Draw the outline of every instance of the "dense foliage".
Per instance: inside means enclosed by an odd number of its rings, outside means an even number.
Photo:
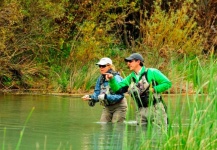
[[[97,60],[103,56],[107,56],[112,58],[118,70],[125,70],[123,62],[121,60],[131,52],[139,52],[143,54],[147,60],[146,63],[161,69],[166,72],[170,72],[170,67],[168,67],[172,60],[181,60],[185,56],[192,58],[203,55],[212,54],[216,52],[217,38],[217,24],[216,20],[217,8],[217,2],[214,0],[179,0],[175,1],[169,0],[158,0],[154,1],[150,0],[124,0],[112,1],[103,0],[99,1],[73,0],[0,0],[0,88],[3,89],[29,89],[33,88],[47,89],[68,92],[79,89],[84,90],[88,90],[94,85],[98,72],[94,65]]]

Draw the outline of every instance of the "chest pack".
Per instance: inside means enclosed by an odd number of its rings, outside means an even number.
[[[106,82],[109,82],[105,80],[105,75],[102,75],[100,79],[100,94],[114,94],[114,93],[110,87],[108,83],[106,85]],[[117,73],[112,71],[108,71],[108,73],[112,73],[114,76],[119,74]]]
[[[106,81],[106,80],[104,75],[102,75],[100,79],[100,94],[115,94],[110,87],[109,84],[107,84],[105,83],[109,81]],[[101,105],[107,106],[116,104],[118,102],[111,102],[105,99],[103,104]],[[114,72],[108,72],[111,73],[115,76],[116,75],[118,75],[118,73]]]
[[[140,76],[139,80],[136,84],[136,79],[132,77],[131,79],[131,83],[129,87],[128,93],[133,97],[137,104],[139,108],[142,107],[147,107],[151,105],[155,105],[161,98],[157,93],[153,93],[153,95],[154,96],[150,97],[150,93],[149,89],[151,85],[150,84],[152,84],[153,86],[153,81],[150,83],[148,81],[147,75],[148,73],[148,69],[146,69],[144,73]],[[156,84],[155,82],[154,84]]]
[[[130,93],[131,91],[136,92],[141,95],[143,93],[148,90],[150,85],[147,80],[147,71],[145,71],[141,76],[138,82],[139,83],[136,83],[136,79],[132,77],[131,80],[130,87],[129,85]]]

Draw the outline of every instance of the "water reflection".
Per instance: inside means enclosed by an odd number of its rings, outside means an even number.
[[[112,149],[123,150],[127,149],[134,150],[140,149],[141,147],[145,148],[152,147],[152,149],[159,149],[159,143],[163,143],[165,139],[167,132],[161,128],[157,126],[151,126],[143,125],[141,126],[137,125],[136,121],[128,121],[124,123],[111,124],[113,123],[103,123],[97,122],[101,126],[95,130],[94,130],[92,134],[88,135],[82,135],[85,137],[84,140],[84,145],[81,149],[90,150],[108,150]]]
[[[154,149],[165,140],[166,131],[158,127],[138,126],[134,120],[135,116],[134,117],[135,110],[129,105],[130,116],[128,116],[129,120],[123,123],[112,124],[110,123],[102,123],[98,122],[101,116],[102,108],[99,104],[94,107],[90,107],[79,98],[67,96],[66,97],[60,96],[36,95],[0,95],[0,147],[4,147],[5,150],[15,149],[20,137],[20,132],[23,128],[27,117],[32,108],[36,107],[25,129],[21,144],[20,149],[24,150],[37,149],[51,150],[60,149],[92,150],[119,149],[128,149],[132,150],[153,148]],[[172,124],[171,128],[179,128],[179,122],[181,122],[187,126],[189,121],[189,110],[192,106],[181,99],[175,98],[167,98],[168,107],[170,120]],[[183,116],[180,119],[179,116]]]
[[[100,129],[99,127],[89,138],[91,139],[87,139],[85,144],[83,145],[87,145],[83,148],[88,149],[100,150],[103,149],[123,149],[123,141],[125,130],[125,125],[122,123],[113,124],[111,123],[96,123],[100,125]]]

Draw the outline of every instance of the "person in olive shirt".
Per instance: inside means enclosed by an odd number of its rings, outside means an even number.
[[[168,119],[166,110],[166,106],[163,102],[162,98],[161,93],[169,89],[172,85],[170,80],[161,72],[157,69],[153,68],[147,68],[143,65],[144,61],[144,59],[141,54],[137,53],[132,53],[129,57],[125,58],[125,63],[126,61],[129,68],[133,72],[130,74],[120,82],[117,82],[115,78],[114,78],[112,74],[106,73],[106,77],[109,82],[111,89],[117,93],[124,93],[128,91],[128,92],[135,101],[138,109],[137,115],[136,119],[138,124],[145,124],[154,122],[159,125],[167,125],[168,123]]]

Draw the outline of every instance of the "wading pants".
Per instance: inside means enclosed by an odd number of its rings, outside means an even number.
[[[126,114],[128,106],[127,105],[127,101],[125,97],[124,99],[123,99],[119,102],[110,106],[105,106],[103,109],[103,111],[101,117],[100,122],[110,122],[114,123],[119,122],[123,122],[126,118]]]
[[[136,120],[137,118],[137,123],[140,124],[147,124],[149,120],[151,122],[149,123],[153,123],[156,124],[160,126],[165,126],[166,128],[167,124],[167,114],[165,110],[165,108],[162,102],[159,102],[154,105],[147,107],[140,107],[138,110]]]

